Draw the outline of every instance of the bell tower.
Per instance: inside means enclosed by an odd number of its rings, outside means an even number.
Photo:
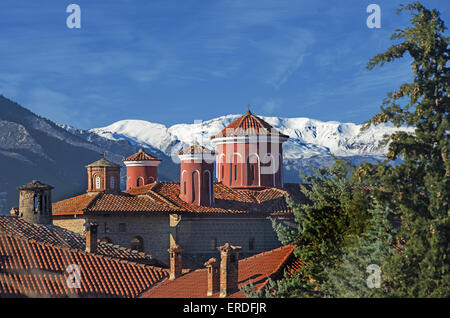
[[[180,177],[180,198],[186,202],[195,204],[201,206],[212,206],[214,201],[213,186],[213,179],[215,155],[214,151],[208,149],[198,144],[198,142],[194,142],[194,144],[178,153],[181,162]]]
[[[114,163],[105,159],[105,155],[103,152],[102,156],[104,157],[99,160],[86,166],[87,170],[88,178],[88,187],[87,192],[98,192],[105,191],[120,192],[120,165]]]
[[[33,181],[25,185],[18,187],[19,193],[19,216],[29,223],[47,225],[52,225],[52,210],[51,191],[54,187],[42,183],[34,179]]]

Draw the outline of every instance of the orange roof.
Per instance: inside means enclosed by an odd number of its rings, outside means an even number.
[[[123,161],[162,161],[162,159],[160,159],[149,154],[145,152],[143,148],[140,148],[138,152],[138,153],[132,155],[124,159],[121,160]]]
[[[167,272],[156,267],[128,262],[83,252],[78,250],[59,247],[48,244],[16,237],[1,233],[0,240],[1,269],[0,274],[0,297],[128,297],[136,297],[167,276]],[[67,269],[70,264],[78,265],[80,270],[80,288],[69,288],[67,283],[69,276]]]
[[[231,123],[218,134],[211,137],[211,139],[223,137],[236,136],[275,136],[285,138],[289,138],[289,136],[281,133],[266,122],[262,119],[254,115],[248,110],[246,113]]]
[[[149,212],[154,213],[175,211],[179,210],[174,206],[161,201],[157,202],[147,195],[134,195],[123,192],[116,193],[108,192],[99,192],[94,194],[88,193],[82,195],[57,202],[52,204],[53,215],[62,215],[81,214],[98,213],[103,212],[107,213],[136,212],[142,213]]]
[[[193,142],[195,143],[189,147],[182,150],[183,151],[178,152],[179,155],[190,154],[209,154],[214,155],[215,153],[214,151],[206,148],[202,146],[197,142]]]
[[[8,235],[49,244],[56,246],[80,250],[84,252],[86,244],[85,236],[73,232],[61,227],[53,225],[43,225],[30,223],[18,217],[4,216],[0,216],[0,232]],[[139,252],[117,245],[105,242],[99,240],[96,253],[100,255],[132,261],[143,264],[154,265],[162,265],[159,261],[153,258],[150,254]]]
[[[251,281],[258,291],[263,288],[267,283],[269,278],[276,279],[282,274],[284,268],[291,258],[295,247],[291,245],[286,245],[270,251],[265,252],[240,260],[238,271],[239,288],[248,285]],[[190,272],[174,280],[170,280],[166,279],[156,285],[151,289],[143,294],[142,297],[151,298],[207,298],[207,272],[205,268]],[[237,291],[227,297],[232,298],[242,298],[246,296],[242,291]],[[218,297],[220,293],[217,293],[210,297]]]
[[[156,182],[151,184],[131,189],[121,193],[101,192],[94,194],[86,194],[54,203],[53,204],[53,215],[59,215],[109,213],[169,213],[225,214],[260,215],[265,217],[269,215],[293,215],[292,210],[285,201],[285,196],[290,196],[297,203],[308,203],[307,199],[301,192],[298,184],[285,184],[285,189],[274,188],[252,189],[232,189],[220,183],[214,183],[214,205],[210,207],[187,203],[180,198],[180,184],[176,182]]]

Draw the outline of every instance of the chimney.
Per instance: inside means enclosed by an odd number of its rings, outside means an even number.
[[[181,276],[182,270],[182,256],[183,248],[176,244],[175,245],[168,249],[168,251],[170,255],[170,263],[169,278],[170,280],[174,280],[179,277]]]
[[[17,207],[12,207],[10,211],[10,215],[13,216],[19,216],[19,208]]]
[[[211,296],[216,293],[219,292],[220,278],[220,274],[219,270],[220,264],[216,258],[210,258],[204,265],[206,266],[207,270],[208,283],[207,292],[207,296]]]
[[[95,253],[97,249],[97,234],[98,224],[97,224],[93,222],[88,222],[86,225],[86,238],[85,236],[86,242],[86,252],[91,253]]]
[[[220,297],[226,297],[234,292],[238,291],[238,258],[239,252],[242,248],[239,246],[233,246],[228,243],[227,242],[224,246],[218,247],[221,255],[220,270]]]

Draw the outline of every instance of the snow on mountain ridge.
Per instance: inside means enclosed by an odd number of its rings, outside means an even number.
[[[301,117],[297,118],[269,117],[259,116],[264,120],[281,132],[290,136],[284,147],[284,155],[285,159],[307,158],[319,155],[352,156],[356,155],[383,156],[387,147],[379,148],[378,143],[385,134],[390,134],[400,129],[387,124],[372,127],[362,133],[360,131],[361,125],[353,123],[343,123],[335,121],[324,122],[319,120]],[[215,148],[211,142],[210,137],[218,133],[241,115],[227,115],[201,122],[190,124],[176,124],[169,127],[162,124],[139,120],[122,120],[101,128],[94,128],[88,131],[112,140],[127,139],[133,143],[154,147],[169,155],[189,145],[195,140],[207,147]]]

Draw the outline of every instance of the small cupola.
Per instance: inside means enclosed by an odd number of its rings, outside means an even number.
[[[202,146],[195,141],[191,146],[183,150],[178,153],[181,162],[180,173],[180,197],[183,201],[201,206],[212,206],[214,201],[213,184],[214,163],[215,157],[215,152]]]
[[[127,184],[126,188],[129,189],[138,187],[152,183],[158,181],[158,165],[161,163],[162,159],[157,158],[149,154],[141,147],[137,153],[130,156],[122,160],[127,168]]]
[[[99,160],[86,166],[88,175],[88,187],[87,192],[94,192],[107,191],[120,192],[120,165],[105,159],[105,155],[103,152],[102,156],[104,157]]]

